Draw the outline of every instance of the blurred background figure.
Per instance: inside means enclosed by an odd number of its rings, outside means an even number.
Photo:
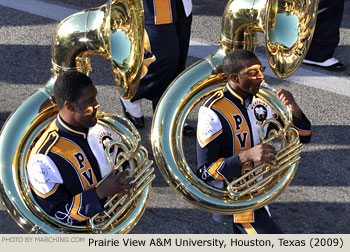
[[[339,43],[340,35],[340,25],[342,20],[344,9],[344,0],[319,0],[316,26],[312,42],[303,63],[316,66],[321,67],[327,70],[340,72],[345,70],[346,66],[341,62],[337,59],[333,57],[334,52]]]
[[[192,20],[192,0],[143,0],[145,27],[145,46],[144,63],[148,68],[147,72],[143,73],[138,90],[135,96],[129,101],[121,99],[123,106],[125,116],[139,129],[144,127],[144,118],[141,103],[141,99],[145,98],[152,101],[153,112],[154,111],[160,98],[165,90],[174,79],[177,76],[185,69],[189,46]],[[188,125],[184,125],[184,135],[195,134],[195,129]]]

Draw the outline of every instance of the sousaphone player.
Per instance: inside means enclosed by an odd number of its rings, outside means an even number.
[[[266,69],[252,51],[237,49],[227,54],[223,61],[223,70],[227,78],[227,85],[221,90],[212,95],[199,110],[197,132],[197,174],[204,181],[218,188],[225,189],[225,181],[231,182],[253,168],[254,161],[274,165],[277,151],[272,144],[261,143],[259,128],[264,120],[278,116],[276,112],[265,102],[256,96],[264,79],[263,71]],[[268,208],[266,206],[254,211],[252,210],[232,215],[213,214],[214,220],[220,222],[233,222],[234,233],[283,233],[271,218]],[[291,93],[282,89],[277,92],[277,96],[284,106],[290,106],[293,117],[292,124],[298,131],[301,142],[305,143],[310,141],[311,135],[311,124],[294,99]],[[266,125],[263,130],[266,136],[273,125]]]

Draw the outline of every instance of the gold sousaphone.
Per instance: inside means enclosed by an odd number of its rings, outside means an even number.
[[[182,129],[187,117],[194,106],[214,92],[222,88],[226,83],[226,78],[221,67],[223,58],[229,51],[241,48],[254,51],[257,43],[257,32],[263,32],[265,37],[265,44],[268,63],[276,75],[283,78],[292,75],[300,65],[310,45],[316,21],[317,0],[230,0],[226,6],[222,22],[222,29],[219,49],[211,55],[197,62],[178,76],[168,88],[162,97],[155,112],[152,127],[152,147],[157,165],[166,181],[186,200],[195,206],[207,211],[223,214],[231,214],[257,209],[267,204],[277,197],[289,184],[294,176],[300,157],[300,145],[297,131],[290,127],[291,121],[291,113],[268,88],[261,89],[257,95],[271,106],[282,120],[282,124],[275,120],[267,121],[263,123],[274,123],[279,130],[273,132],[265,139],[261,129],[261,137],[264,142],[274,142],[279,141],[280,146],[277,157],[277,164],[273,166],[262,164],[231,183],[227,182],[225,189],[218,189],[203,182],[189,165],[184,154],[182,139]]]
[[[81,11],[65,19],[59,24],[53,37],[52,46],[52,76],[45,86],[28,98],[8,119],[2,130],[0,140],[0,194],[3,202],[9,213],[22,229],[29,233],[127,233],[134,227],[142,215],[148,200],[151,182],[154,178],[152,162],[148,160],[148,154],[146,149],[140,145],[140,135],[133,125],[127,120],[117,115],[98,112],[98,122],[115,131],[123,141],[113,141],[108,144],[106,150],[106,157],[113,169],[120,171],[123,163],[127,162],[135,179],[135,188],[130,195],[126,196],[115,195],[106,202],[104,211],[90,219],[89,224],[84,226],[71,225],[61,222],[45,213],[35,201],[29,187],[26,172],[26,166],[32,146],[42,133],[44,128],[57,116],[58,111],[54,98],[53,85],[58,75],[63,71],[76,70],[89,74],[91,70],[89,59],[89,55],[99,55],[111,61],[114,78],[119,94],[124,98],[130,98],[136,93],[142,69],[144,24],[142,1],[112,0],[99,7]],[[115,144],[123,150],[117,157],[116,164],[109,155],[109,151]]]

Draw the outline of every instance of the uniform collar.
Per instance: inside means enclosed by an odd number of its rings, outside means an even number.
[[[236,91],[232,89],[232,87],[227,83],[225,88],[225,92],[227,89],[227,91],[237,99],[238,99],[241,105],[246,106],[247,106],[251,103],[253,99],[253,95],[248,95],[246,99],[244,99],[236,93]]]
[[[66,133],[75,137],[83,138],[86,139],[88,131],[88,129],[84,130],[86,131],[81,131],[73,129],[72,126],[71,126],[67,123],[58,115],[57,117],[56,124],[59,129]]]

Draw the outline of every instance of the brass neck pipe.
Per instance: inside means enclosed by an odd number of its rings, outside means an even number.
[[[94,55],[100,55],[108,59],[109,55],[108,34],[106,34],[105,27],[109,25],[108,5],[106,4],[101,7],[82,11],[70,16],[62,21],[57,28],[54,34],[52,42],[52,71],[56,74],[69,70],[77,70],[88,74],[91,70],[87,55],[93,54]]]
[[[131,0],[111,0],[99,7],[82,11],[68,17],[59,24],[54,34],[52,42],[52,72],[57,75],[64,71],[71,70],[75,70],[83,72],[88,75],[91,70],[89,55],[99,55],[109,60],[112,66],[114,81],[120,96],[126,99],[131,99],[135,94],[138,88],[142,70],[144,44],[144,12],[141,0],[129,1]]]
[[[246,49],[252,51],[254,51],[257,44],[256,32],[264,32],[264,23],[267,1],[265,0],[258,0],[254,1],[250,0],[230,0],[227,4],[225,8],[223,17],[222,22],[222,28],[220,42],[225,51],[230,51],[236,49]]]

